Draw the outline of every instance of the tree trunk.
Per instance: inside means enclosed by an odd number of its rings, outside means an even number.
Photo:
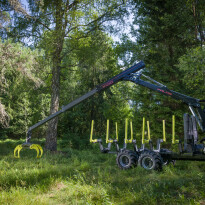
[[[56,66],[53,67],[52,76],[52,90],[51,99],[50,114],[52,114],[58,111],[59,107],[59,100],[60,88],[59,90],[60,82],[60,68],[57,64],[59,63],[57,62],[56,61]],[[57,133],[58,117],[56,117],[48,122],[48,127],[46,139],[46,144],[45,148],[48,150],[52,151],[56,151],[57,149]]]
[[[56,0],[56,15],[55,13],[56,19],[56,23],[54,37],[53,45],[54,51],[52,57],[53,66],[52,71],[52,78],[51,93],[51,97],[50,114],[52,114],[58,111],[59,107],[60,84],[60,78],[61,58],[61,54],[63,46],[64,39],[64,35],[65,35],[62,28],[62,0]],[[55,117],[55,118],[49,121],[48,126],[46,140],[45,148],[48,150],[52,151],[56,151],[57,149],[57,133],[58,117]]]

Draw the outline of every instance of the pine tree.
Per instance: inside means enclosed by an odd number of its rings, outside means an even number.
[[[144,74],[153,78],[173,90],[186,94],[190,94],[187,90],[185,85],[182,80],[183,72],[177,66],[180,57],[186,53],[187,49],[197,46],[200,42],[195,35],[195,22],[193,14],[186,0],[178,0],[174,1],[166,0],[141,0],[137,1],[133,1],[135,7],[133,10],[135,14],[132,31],[132,35],[135,41],[128,40],[119,50],[131,53],[132,57],[130,62],[138,60],[144,60],[146,67]],[[151,121],[151,128],[158,137],[161,133],[162,128],[161,119],[171,119],[171,115],[175,114],[177,117],[178,126],[180,135],[183,131],[182,126],[182,114],[188,108],[182,104],[182,103],[149,90],[146,88],[138,86],[132,97],[135,103],[136,117],[138,121],[144,116]]]
[[[44,53],[37,50],[32,50],[29,48],[25,47],[20,43],[14,43],[10,40],[4,42],[0,41],[0,106],[0,120],[2,131],[6,133],[12,137],[20,137],[24,133],[25,138],[25,130],[34,123],[34,120],[40,120],[42,115],[44,115],[49,111],[44,109],[44,105],[39,104],[38,97],[35,93],[40,93],[42,98],[43,98],[44,93],[40,90],[46,86],[42,79],[45,77],[46,71],[44,63],[41,59]],[[35,115],[37,111],[40,115]]]

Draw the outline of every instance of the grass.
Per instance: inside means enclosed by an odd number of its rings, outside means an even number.
[[[0,141],[0,204],[24,205],[31,204],[88,204],[124,204],[128,205],[135,204],[194,204],[205,205],[205,162],[184,162],[178,161],[174,167],[170,166],[164,167],[162,172],[147,171],[139,167],[130,170],[124,171],[117,168],[115,161],[116,156],[109,154],[101,154],[97,146],[89,150],[82,150],[82,151],[71,149],[65,146],[64,147],[65,154],[60,153],[56,154],[45,153],[41,159],[35,159],[36,152],[32,150],[26,150],[22,151],[20,159],[14,159],[13,154],[14,147],[23,142],[7,140],[5,141]]]

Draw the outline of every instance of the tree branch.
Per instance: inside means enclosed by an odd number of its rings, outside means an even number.
[[[69,4],[69,8],[71,8],[78,4],[80,1],[78,0],[74,0],[73,3]]]
[[[105,16],[109,15],[110,12],[106,11],[108,12],[106,12],[96,19],[93,20],[86,24],[80,24],[73,27],[69,29],[68,30],[65,35],[65,37],[69,37],[67,36],[68,34],[69,33],[73,30],[80,27],[86,27],[92,24],[94,24],[98,22],[104,18]],[[108,21],[112,19],[107,19],[105,20],[104,21],[100,23],[100,25],[106,21]],[[123,4],[120,4],[112,8],[115,9],[121,5]]]
[[[39,20],[39,18],[34,17],[30,17],[32,18],[37,22],[42,25],[47,29],[50,31],[52,31],[52,29],[51,29],[45,24]]]

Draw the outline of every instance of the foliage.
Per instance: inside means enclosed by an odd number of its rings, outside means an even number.
[[[135,0],[133,3],[133,8],[134,18],[132,30],[132,40],[126,37],[123,39],[123,43],[117,46],[116,51],[125,64],[133,63],[137,60],[144,60],[146,67],[143,73],[165,85],[170,89],[186,95],[195,96],[195,92],[193,89],[190,93],[186,84],[183,80],[184,72],[177,66],[180,57],[186,54],[187,50],[193,47],[200,45],[203,40],[196,37],[196,23],[198,24],[197,29],[201,25],[199,21],[196,22],[190,5],[191,1],[188,4],[186,0],[175,1],[141,0]],[[138,89],[133,90],[129,98],[133,100],[133,106],[135,119],[141,124],[141,119],[144,116],[151,121],[151,128],[153,131],[155,136],[161,136],[162,119],[171,119],[172,114],[175,114],[177,118],[177,126],[183,137],[182,119],[183,113],[187,111],[187,107],[180,102],[151,91],[143,87],[138,87]],[[167,130],[170,131],[172,127],[168,127]],[[203,83],[199,86],[203,89]],[[142,77],[144,81],[148,79]],[[196,11],[200,13],[200,9]],[[189,72],[187,67],[187,74]]]
[[[183,81],[186,86],[186,87],[191,91],[189,92],[194,94],[194,97],[201,99],[205,93],[204,86],[205,88],[205,61],[204,57],[205,55],[205,51],[204,47],[198,47],[188,51],[188,52],[179,59],[179,66],[178,64],[179,69],[183,72]]]
[[[52,2],[47,0],[37,1],[29,1],[28,15],[22,11],[12,7],[13,3],[20,1],[2,1],[1,6],[4,24],[10,19],[13,21],[1,35],[4,40],[10,36],[15,42],[22,41],[34,49],[24,48],[21,44],[8,41],[1,43],[0,87],[1,91],[0,101],[1,125],[1,138],[14,137],[21,137],[29,127],[47,116],[50,104],[52,113],[60,109],[57,105],[65,105],[94,88],[99,84],[106,81],[111,77],[121,72],[119,61],[126,68],[136,61],[143,60],[146,65],[144,73],[175,91],[201,99],[204,93],[204,16],[203,1],[185,0],[164,1],[152,0],[112,1],[67,1],[61,0]],[[106,118],[111,120],[111,135],[114,134],[114,121],[118,121],[123,126],[125,118],[129,118],[136,122],[136,127],[141,133],[142,117],[150,121],[152,135],[154,139],[162,136],[162,119],[168,120],[166,129],[169,137],[171,132],[171,115],[176,114],[178,135],[183,136],[182,119],[183,112],[187,112],[187,106],[177,101],[128,82],[120,82],[107,90],[97,94],[62,115],[59,120],[58,138],[66,139],[74,148],[88,147],[87,135],[90,131],[90,122],[94,118],[96,135],[100,137],[105,135]],[[113,24],[108,22],[114,19],[122,20],[125,14],[132,9],[133,19],[133,24],[131,32],[132,40],[123,35],[122,41],[115,48],[115,44],[106,33]],[[44,136],[46,127],[40,127],[34,131],[33,136]],[[83,139],[84,146],[78,145],[79,139]],[[57,122],[54,131],[50,128],[51,134],[56,133],[57,127]],[[7,129],[2,127],[7,125],[10,118],[10,123]],[[53,139],[56,144],[57,133]],[[117,30],[121,33],[117,22]],[[124,132],[122,127],[120,134]]]
[[[47,110],[44,106],[44,103],[48,103],[47,100],[46,95],[42,94],[41,96],[35,96],[41,88],[45,87],[45,83],[43,82],[46,72],[47,67],[42,58],[43,53],[36,50],[31,50],[30,48],[26,47],[19,43],[14,43],[10,40],[6,40],[8,41],[0,42],[0,76],[1,80],[0,85],[1,95],[0,99],[1,109],[0,120],[1,118],[1,126],[9,126],[9,130],[5,131],[13,135],[25,133],[28,127],[35,121],[42,117]]]
[[[66,53],[63,63],[62,76],[63,74],[61,85],[62,83],[61,95],[63,99],[61,103],[65,105],[75,99],[93,89],[98,85],[106,81],[113,76],[119,73],[120,69],[116,66],[117,62],[111,40],[106,34],[99,30],[90,33],[86,39],[75,41],[66,41],[64,52]],[[91,132],[89,131],[91,120],[95,120],[95,128],[99,136],[105,133],[106,119],[117,121],[130,115],[130,107],[126,99],[126,94],[127,87],[123,84],[118,84],[103,92],[97,93],[93,96],[80,104],[63,115],[59,127],[60,135],[69,138],[75,133],[84,136],[85,134]],[[73,47],[77,48],[71,54],[66,50],[72,49]],[[71,132],[72,134],[66,134]]]
[[[26,37],[31,37],[34,41],[35,45],[39,42],[41,42],[51,63],[52,72],[51,89],[51,93],[50,114],[56,113],[59,109],[60,98],[60,87],[61,63],[64,59],[62,53],[65,39],[77,38],[78,39],[86,38],[89,33],[100,27],[100,25],[109,20],[112,20],[114,17],[119,16],[117,12],[122,3],[117,1],[89,1],[85,0],[81,1],[71,1],[67,0],[49,1],[46,0],[42,1],[28,1],[31,15],[29,18],[22,18],[22,15],[16,15],[15,18],[17,19],[11,27],[11,32],[7,32],[7,34],[18,40]],[[51,150],[56,150],[57,146],[57,132],[58,118],[48,121],[48,126],[46,140],[46,149]],[[21,31],[21,36],[17,35],[17,38],[14,34],[19,34]],[[32,32],[28,32],[29,28],[32,28]]]

